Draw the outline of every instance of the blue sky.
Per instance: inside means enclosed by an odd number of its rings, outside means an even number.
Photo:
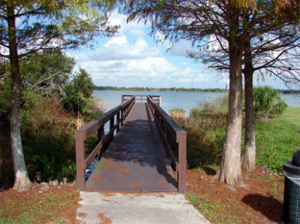
[[[95,85],[99,86],[134,87],[153,87],[157,88],[161,87],[208,88],[224,88],[229,85],[228,74],[221,74],[211,69],[200,62],[194,62],[194,60],[186,57],[186,51],[192,49],[191,45],[188,41],[184,41],[174,44],[168,52],[166,50],[172,45],[167,41],[158,44],[154,39],[155,38],[148,35],[150,29],[142,23],[131,22],[126,24],[126,16],[113,13],[109,20],[111,25],[120,25],[121,28],[115,36],[110,38],[99,38],[93,49],[83,48],[79,50],[66,52],[68,56],[74,57],[77,63],[76,70],[80,67],[86,70],[91,76]],[[256,78],[254,81],[255,85],[270,85],[276,88],[286,88],[280,81],[273,78],[269,78],[264,81]],[[158,32],[155,37],[160,38],[163,37]]]

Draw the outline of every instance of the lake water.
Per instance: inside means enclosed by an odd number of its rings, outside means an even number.
[[[121,103],[121,95],[160,95],[162,100],[161,105],[164,110],[167,111],[171,109],[177,108],[185,110],[187,112],[187,116],[191,108],[198,106],[198,102],[201,102],[214,100],[223,95],[228,93],[199,92],[162,92],[156,91],[158,92],[148,91],[109,91],[95,90],[93,94],[101,97],[105,111],[107,111],[115,107]],[[300,95],[292,94],[282,94],[281,96],[284,101],[290,106],[295,107],[300,107]]]

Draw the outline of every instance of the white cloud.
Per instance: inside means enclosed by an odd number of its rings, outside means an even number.
[[[145,33],[145,24],[133,22],[126,24],[126,16],[113,13],[110,20],[111,25],[119,25],[122,27],[118,35],[111,38],[99,47],[92,51],[78,54],[74,56],[79,66],[83,68],[91,75],[94,82],[97,85],[130,86],[161,87],[196,87],[209,88],[200,83],[212,82],[212,86],[209,87],[215,86],[215,80],[211,74],[204,74],[201,70],[201,66],[191,66],[192,61],[185,58],[186,52],[192,47],[189,41],[183,41],[174,45],[167,54],[169,56],[179,56],[175,61],[169,58],[164,57],[166,54],[165,50],[172,45],[169,41],[165,41],[163,45],[150,46],[151,43]],[[156,37],[164,38],[161,33],[157,33]]]
[[[121,26],[117,35],[123,35],[127,32],[125,31],[136,30],[144,30],[145,28],[145,26],[143,22],[141,22],[133,21],[129,23],[126,22],[127,18],[127,16],[122,14],[118,14],[117,10],[113,12],[109,18],[109,22],[108,24],[115,26]],[[141,33],[142,32],[138,33],[141,34]]]
[[[129,31],[130,35],[140,38],[141,38],[147,34],[142,30],[140,29],[132,29]]]
[[[155,47],[154,48],[150,48],[145,40],[144,40],[140,38],[133,44],[128,43],[126,36],[122,36],[114,37],[101,47],[92,52],[87,56],[90,60],[103,61],[110,61],[121,60],[119,61],[128,60],[138,59],[157,56],[159,53],[159,49]]]
[[[113,37],[103,46],[106,47],[110,47],[110,45],[124,45],[128,43],[127,40],[126,36],[124,35],[121,36]]]
[[[188,51],[192,51],[193,50],[192,43],[190,41],[184,40],[177,43],[174,43],[168,52],[168,55],[174,56],[178,56],[187,57],[188,54],[187,53]]]

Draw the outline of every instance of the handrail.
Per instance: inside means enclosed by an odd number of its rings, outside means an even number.
[[[147,98],[147,103],[154,118],[155,122],[157,126],[162,140],[165,146],[167,155],[171,161],[171,165],[174,171],[178,172],[177,173],[178,193],[185,193],[186,187],[186,141],[187,135],[183,128],[178,125],[160,106],[156,104],[149,95]],[[173,151],[175,151],[178,150],[178,163],[175,157]]]
[[[130,111],[132,107],[135,102],[135,97],[131,95],[131,98],[127,100],[120,105],[112,109],[106,113],[95,119],[91,121],[77,130],[76,131],[76,185],[79,190],[85,190],[85,171],[89,166],[93,160],[97,156],[99,160],[104,152],[104,146],[107,141],[111,142],[114,137],[114,133],[115,129],[118,132],[125,119]],[[85,159],[85,150],[84,141],[97,131],[98,133],[98,144],[89,155]],[[104,125],[110,120],[110,126],[109,131],[105,136],[104,131]]]
[[[148,96],[154,101],[154,103],[159,105],[160,107],[161,105],[161,97],[160,95],[122,95],[122,103],[127,101],[129,99],[134,96],[137,103],[138,102],[147,102],[147,100]]]

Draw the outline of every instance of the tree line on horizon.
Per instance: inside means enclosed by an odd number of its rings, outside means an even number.
[[[118,91],[159,91],[184,92],[228,92],[228,90],[227,89],[217,88],[186,88],[182,87],[178,88],[174,87],[168,88],[163,88],[143,87],[124,87],[104,86],[97,86],[96,85],[95,90],[100,90],[107,91],[111,90]],[[300,90],[290,89],[276,89],[279,93],[286,94],[300,94]]]

